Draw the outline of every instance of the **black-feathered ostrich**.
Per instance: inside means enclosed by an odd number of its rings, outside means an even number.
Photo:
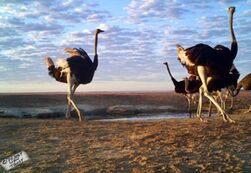
[[[239,71],[237,69],[233,63],[233,65],[231,69],[229,74],[231,79],[230,80],[230,84],[231,85],[227,86],[227,97],[230,97],[231,101],[230,109],[232,109],[234,105],[234,91],[236,90],[238,82],[240,75]]]
[[[188,102],[188,111],[190,119],[191,117],[191,102],[196,102],[195,97],[196,94],[199,90],[199,86],[200,88],[201,84],[200,80],[192,79],[189,80],[188,78],[184,79],[186,80],[178,81],[173,77],[169,68],[168,62],[165,62],[164,65],[166,65],[167,70],[175,87],[174,89],[176,93],[177,93],[181,94],[185,96]]]
[[[98,34],[105,31],[98,29],[97,29],[95,33],[94,50],[94,59],[92,63],[92,61],[88,55],[83,49],[79,48],[80,49],[74,48],[67,48],[63,49],[71,56],[65,60],[61,59],[57,62],[58,67],[56,69],[53,62],[51,58],[47,57],[45,59],[49,72],[49,76],[50,75],[58,81],[63,82],[68,84],[67,109],[66,116],[67,119],[70,118],[71,108],[71,106],[73,106],[77,113],[79,118],[79,121],[82,121],[82,117],[81,113],[79,109],[73,100],[73,96],[76,89],[80,84],[87,84],[91,82],[98,65],[98,57],[97,50],[98,38]]]
[[[234,96],[237,96],[239,93],[242,87],[244,90],[251,90],[251,73],[247,75],[242,79],[240,80],[237,86],[236,91],[234,91]],[[249,112],[251,112],[251,104],[249,108],[246,112],[246,113]]]
[[[196,67],[198,75],[202,81],[202,85],[200,89],[200,95],[199,104],[202,104],[202,93],[215,105],[222,115],[225,122],[234,122],[225,112],[212,96],[208,90],[207,84],[210,78],[224,78],[228,75],[233,63],[234,58],[236,57],[238,48],[236,39],[233,30],[233,14],[235,10],[235,7],[230,7],[229,10],[230,17],[229,20],[229,26],[231,35],[231,39],[232,43],[230,49],[221,45],[218,45],[214,48],[204,44],[198,44],[192,47],[185,49],[178,44],[177,47],[178,58],[182,64],[188,67]],[[202,120],[203,120],[200,115],[196,115]]]
[[[231,99],[231,104],[230,108],[234,107],[233,106],[233,100],[234,96],[233,95],[233,91],[236,89],[238,80],[240,75],[239,71],[237,69],[234,64],[233,64],[231,69],[228,75],[223,78],[211,78],[211,80],[209,80],[207,84],[208,90],[209,92],[213,92],[215,97],[216,98],[220,98],[222,107],[225,111],[225,105],[226,99],[230,97]],[[212,101],[211,103],[210,101],[209,111],[208,115],[211,116]]]
[[[240,75],[239,71],[237,69],[234,64],[233,64],[228,75],[223,78],[219,78],[219,76],[216,78],[210,78],[210,79],[207,84],[208,90],[209,92],[213,94],[213,96],[216,100],[218,97],[221,101],[221,105],[225,111],[225,103],[226,99],[230,97],[231,99],[231,104],[230,108],[234,107],[233,106],[233,97],[234,99],[233,91],[236,89],[238,80]],[[198,74],[196,66],[185,66],[188,67],[188,73],[197,74]],[[188,79],[186,77],[185,82],[185,88],[188,93],[190,91]],[[210,100],[208,115],[211,116],[212,103]],[[198,115],[201,114],[201,109],[202,109],[201,105],[198,105],[197,113]]]

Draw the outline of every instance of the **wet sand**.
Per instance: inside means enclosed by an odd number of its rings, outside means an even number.
[[[250,105],[250,93],[244,93],[236,98],[236,104],[231,116],[237,122],[234,124],[224,123],[221,117],[209,117],[207,123],[203,123],[194,118],[138,121],[120,121],[104,122],[89,120],[90,121],[79,122],[74,119],[70,120],[36,119],[31,118],[27,119],[5,118],[0,119],[0,160],[21,151],[27,152],[31,160],[22,164],[9,172],[136,172],[240,172],[250,172],[251,168],[251,113],[243,114],[244,109]],[[154,99],[159,100],[164,99],[159,97]],[[5,171],[1,167],[0,172]]]

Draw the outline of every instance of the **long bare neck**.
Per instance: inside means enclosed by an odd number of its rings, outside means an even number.
[[[234,42],[237,42],[235,36],[233,29],[233,13],[235,12],[231,11],[229,13],[230,17],[229,15],[229,27],[231,39],[232,44]]]
[[[94,54],[93,67],[94,71],[97,69],[98,65],[98,56],[97,51],[98,37],[98,33],[96,30],[95,35],[94,41],[95,39],[94,44]]]
[[[167,63],[165,63],[167,70],[172,80],[174,79],[175,80],[170,71],[169,67]]]
[[[98,33],[96,31],[95,36],[95,37],[94,41],[95,39],[94,44],[94,55],[97,55],[97,51],[98,37]]]

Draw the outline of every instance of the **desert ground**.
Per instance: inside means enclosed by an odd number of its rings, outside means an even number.
[[[86,104],[93,105],[98,108],[84,111],[86,116],[90,114],[89,118],[82,122],[78,122],[77,119],[65,120],[62,112],[56,112],[57,116],[53,117],[52,113],[43,113],[34,117],[26,113],[18,117],[5,114],[12,108],[30,110],[38,107],[47,108],[65,104],[65,94],[56,95],[34,94],[25,95],[15,94],[10,95],[6,94],[0,94],[0,112],[1,116],[0,121],[0,160],[24,150],[29,155],[30,159],[8,172],[136,172],[251,172],[251,113],[243,113],[251,103],[251,92],[241,92],[235,99],[235,105],[233,110],[229,111],[231,117],[236,120],[236,124],[224,123],[220,116],[207,117],[206,111],[204,115],[209,122],[204,123],[195,118],[176,118],[156,120],[118,121],[100,121],[100,119],[118,117],[155,115],[155,113],[170,112],[168,113],[186,112],[186,99],[173,93],[119,93],[78,94],[76,99],[79,104]],[[113,109],[117,105],[132,105],[136,107],[118,107],[121,109]],[[151,105],[150,110],[142,105]],[[4,172],[4,168],[0,167],[0,172]],[[139,110],[136,105],[141,105]]]

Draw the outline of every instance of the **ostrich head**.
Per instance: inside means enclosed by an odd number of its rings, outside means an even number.
[[[104,32],[104,31],[100,29],[96,29],[96,34],[98,34],[102,32]]]
[[[235,7],[229,7],[229,13],[232,14],[235,12]]]
[[[166,62],[162,63],[165,65],[168,65],[168,63]]]

